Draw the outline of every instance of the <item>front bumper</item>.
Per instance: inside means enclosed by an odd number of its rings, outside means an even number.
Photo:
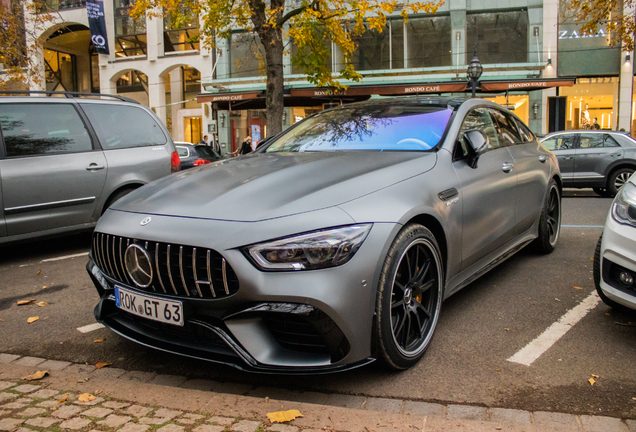
[[[136,228],[126,230],[121,227],[138,227],[143,215],[112,211],[97,228],[96,232],[117,234],[146,240],[176,242],[202,247],[213,247],[226,259],[238,278],[240,289],[228,297],[213,299],[180,296],[186,325],[182,327],[166,324],[135,316],[117,308],[114,296],[114,284],[139,292],[176,301],[175,296],[145,291],[111,277],[98,266],[99,260],[91,254],[86,268],[100,295],[100,300],[95,310],[96,319],[122,336],[147,346],[169,352],[230,365],[244,370],[265,372],[306,373],[332,372],[360,366],[374,361],[371,343],[372,325],[380,266],[392,234],[398,227],[394,224],[376,224],[355,257],[343,266],[321,270],[294,272],[263,272],[256,269],[236,247],[250,242],[235,238],[233,248],[227,248],[224,243],[235,231],[238,237],[245,237],[245,231],[274,232],[265,225],[272,225],[274,221],[246,224],[217,221],[187,220],[162,216],[152,216],[155,227],[140,234]],[[218,233],[214,242],[207,242],[200,237],[202,232]],[[178,234],[173,239],[166,232]]]
[[[610,211],[606,221],[601,248],[601,272],[600,285],[603,292],[607,297],[616,302],[629,308],[636,309],[636,284],[631,286],[627,286],[621,283],[618,276],[621,272],[629,272],[636,281],[636,228],[616,222],[612,216]]]

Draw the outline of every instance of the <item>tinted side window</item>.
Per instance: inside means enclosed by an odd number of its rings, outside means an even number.
[[[466,145],[463,142],[463,133],[473,130],[480,130],[488,139],[490,149],[499,148],[499,140],[491,117],[485,108],[477,108],[470,111],[465,118],[460,129],[460,141],[463,147]],[[463,154],[467,154],[465,150]]]
[[[180,146],[176,146],[176,148],[179,157],[187,157],[189,156],[189,152],[187,147]]]
[[[104,150],[159,145],[166,144],[167,140],[161,128],[157,123],[144,109],[132,106],[97,104],[81,104],[90,120]]]
[[[604,143],[604,147],[620,147],[620,146],[613,137],[609,135],[605,135]]]
[[[7,157],[83,152],[92,150],[92,142],[83,122],[75,108],[69,104],[39,104],[0,104],[0,124],[4,138],[5,149]]]
[[[580,148],[602,148],[604,143],[604,134],[580,134]]]
[[[521,142],[521,138],[520,136],[513,118],[498,110],[490,109],[490,111],[498,133],[500,146],[507,146],[516,144]]]
[[[527,128],[525,124],[516,119],[516,123],[523,142],[529,142],[534,141],[535,138],[532,132]]]
[[[574,146],[574,135],[561,135],[553,137],[547,139],[542,142],[543,146],[549,150],[553,151],[556,150],[561,150],[572,149]]]

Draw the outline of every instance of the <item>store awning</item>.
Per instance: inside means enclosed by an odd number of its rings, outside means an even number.
[[[290,93],[292,97],[310,97],[335,98],[347,96],[369,96],[373,95],[392,96],[414,94],[460,92],[466,91],[467,86],[467,82],[447,83],[433,83],[398,85],[369,86],[361,85],[350,86],[345,90],[341,90],[326,88],[303,88],[291,89]]]
[[[561,79],[549,79],[527,80],[488,81],[481,81],[479,84],[482,92],[501,91],[537,90],[541,89],[573,86],[576,80],[574,78],[568,79],[559,78]]]

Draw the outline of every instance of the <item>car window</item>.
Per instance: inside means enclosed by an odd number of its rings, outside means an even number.
[[[489,109],[498,134],[500,146],[507,146],[517,144],[521,142],[521,138],[516,126],[514,119],[510,116],[503,112],[495,109]]]
[[[516,124],[517,124],[520,135],[523,142],[530,142],[534,141],[535,138],[533,134],[525,124],[518,120],[516,120]]]
[[[88,132],[76,109],[71,104],[0,104],[0,124],[4,138],[5,152],[8,157],[38,155],[83,152],[92,150],[92,142]]]
[[[485,108],[477,108],[470,111],[465,118],[460,129],[460,142],[464,150],[464,155],[467,155],[467,149],[463,137],[463,133],[473,130],[479,130],[487,137],[489,148],[494,149],[499,147],[499,141],[496,130],[491,117]]]
[[[357,150],[402,151],[429,151],[438,144],[444,134],[452,113],[452,109],[432,106],[428,107],[391,105],[370,107],[364,106],[326,111],[305,119],[273,142],[266,148],[265,152],[349,151]]]
[[[620,147],[620,146],[613,137],[607,134],[606,133],[604,140],[604,147]]]
[[[543,146],[547,149],[553,151],[557,150],[561,150],[572,149],[574,146],[574,135],[559,135],[557,136],[551,137],[542,141]]]
[[[132,106],[97,104],[81,104],[90,120],[104,150],[147,146],[162,145],[167,143],[167,139],[161,128],[157,123],[144,109]]]
[[[176,146],[176,149],[180,158],[184,157],[188,157],[189,153],[188,148],[186,147],[180,146]]]
[[[604,134],[580,134],[580,148],[600,148],[604,147]]]
[[[199,155],[203,157],[212,158],[210,159],[220,158],[220,157],[211,147],[203,146],[198,146],[197,145],[196,150]]]

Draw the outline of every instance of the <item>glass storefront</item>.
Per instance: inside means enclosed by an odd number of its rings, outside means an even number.
[[[566,96],[566,130],[587,129],[595,129],[597,124],[599,129],[616,130],[616,119],[614,113],[617,112],[616,104],[619,87],[619,81],[618,77],[600,77],[598,78],[579,78],[574,86],[570,87],[561,87],[559,91],[559,96]]]
[[[262,75],[259,67],[263,64],[264,52],[258,35],[247,32],[234,32],[228,42],[229,48],[230,78],[253,77]]]
[[[43,49],[45,67],[46,89],[49,91],[77,91],[76,62],[76,56],[71,54],[63,53],[48,49]]]
[[[504,94],[500,96],[487,97],[483,98],[492,101],[498,104],[503,106],[512,111],[527,125],[529,124],[529,114],[530,110],[529,101],[529,95],[509,95],[507,98]]]
[[[477,54],[482,64],[513,63],[519,63],[528,62],[528,10],[519,10],[517,11],[500,11],[488,13],[471,13],[466,15],[466,45],[467,49],[466,58],[467,63],[471,61],[473,54],[473,48],[476,44]]]

